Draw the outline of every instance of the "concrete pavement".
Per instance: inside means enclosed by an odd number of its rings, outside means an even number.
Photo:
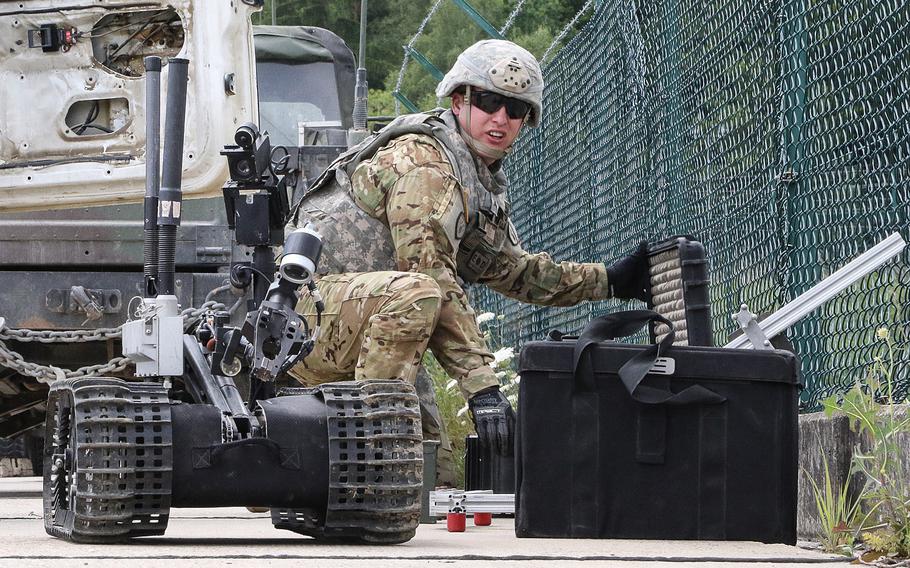
[[[43,526],[39,479],[0,479],[0,568],[52,567],[56,568],[85,567],[114,568],[164,566],[171,568],[202,568],[218,566],[317,566],[321,568],[394,566],[400,568],[445,564],[461,568],[488,566],[493,562],[515,567],[572,566],[580,565],[628,568],[641,565],[653,568],[694,564],[705,567],[846,565],[846,559],[796,547],[743,542],[537,539],[515,539],[512,519],[495,518],[491,527],[473,527],[469,519],[466,533],[448,533],[444,522],[419,527],[416,538],[402,545],[388,546],[323,544],[290,532],[273,529],[268,514],[253,514],[241,508],[172,510],[167,534],[115,545],[74,545],[46,535]]]

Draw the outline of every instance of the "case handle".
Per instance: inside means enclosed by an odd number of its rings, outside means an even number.
[[[579,336],[574,348],[573,369],[576,390],[594,391],[594,373],[590,355],[582,357],[591,345],[601,341],[632,335],[651,321],[665,323],[671,330],[659,343],[649,346],[631,358],[619,369],[618,374],[626,389],[634,400],[646,404],[684,405],[701,404],[718,404],[726,401],[724,397],[700,385],[693,385],[674,394],[666,384],[663,388],[641,384],[662,351],[666,353],[672,346],[675,336],[673,323],[653,310],[630,310],[603,315],[589,322]]]

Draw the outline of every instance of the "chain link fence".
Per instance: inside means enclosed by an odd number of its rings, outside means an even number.
[[[663,0],[659,2],[601,0],[590,23],[546,66],[545,117],[540,128],[525,132],[507,162],[514,219],[527,251],[548,251],[557,259],[612,262],[640,241],[691,233],[706,245],[711,266],[711,295],[716,345],[724,344],[737,327],[730,317],[744,302],[757,314],[772,312],[896,230],[910,238],[910,5],[904,0]],[[885,350],[875,331],[884,325],[895,340],[895,396],[907,397],[910,374],[910,250],[792,327],[788,335],[802,361],[803,410],[816,410],[824,397],[847,390]],[[509,346],[544,337],[548,329],[578,330],[596,314],[631,307],[617,302],[594,303],[567,309],[525,306],[480,289],[473,290],[478,309],[505,315],[502,340]]]

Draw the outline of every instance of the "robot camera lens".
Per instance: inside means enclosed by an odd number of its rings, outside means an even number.
[[[308,271],[304,267],[296,265],[287,265],[283,267],[283,273],[287,279],[293,282],[306,282],[310,276]]]
[[[240,126],[235,133],[235,142],[240,146],[244,148],[250,148],[254,145],[255,141],[259,136],[259,130],[253,123],[247,123]]]
[[[245,159],[237,162],[235,167],[238,177],[245,179],[249,178],[253,173],[253,168],[251,162]]]

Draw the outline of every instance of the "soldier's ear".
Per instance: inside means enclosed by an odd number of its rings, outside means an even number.
[[[452,111],[455,116],[459,116],[464,106],[464,94],[456,92],[452,94],[451,101],[451,107]]]

